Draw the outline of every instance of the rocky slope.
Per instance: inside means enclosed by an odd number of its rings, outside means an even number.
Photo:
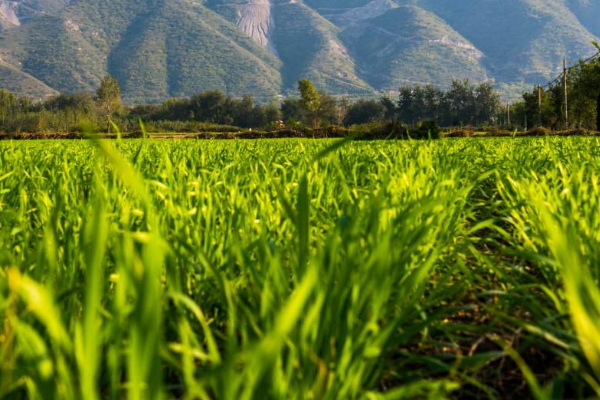
[[[37,17],[44,15],[51,15],[61,11],[71,0],[0,0],[0,30],[7,29],[13,27],[17,27]]]
[[[563,56],[574,62],[595,52],[592,42],[600,35],[600,2],[593,0],[405,0],[76,0],[0,0],[0,80],[0,85],[25,94],[45,95],[60,91],[92,90],[104,74],[113,74],[121,82],[126,99],[132,102],[158,101],[171,96],[187,96],[202,90],[217,89],[235,95],[249,93],[265,100],[294,89],[297,80],[304,77],[312,78],[320,88],[339,94],[358,96],[394,89],[403,84],[428,83],[444,86],[456,78],[494,82],[514,96],[526,85],[547,81],[557,72]]]

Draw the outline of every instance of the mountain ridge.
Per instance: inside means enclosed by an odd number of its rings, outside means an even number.
[[[454,78],[494,82],[505,91],[506,97],[517,96],[519,89],[532,84],[545,82],[558,72],[563,56],[572,61],[593,54],[593,42],[600,33],[600,4],[584,0],[461,0],[121,0],[0,0],[0,86],[24,95],[44,98],[57,92],[92,91],[105,74],[115,75],[122,85],[124,99],[129,102],[155,102],[171,97],[185,97],[204,90],[220,90],[235,96],[250,94],[265,100],[294,91],[297,80],[310,77],[318,88],[338,95],[365,96],[393,90],[405,84],[433,84],[445,88]]]

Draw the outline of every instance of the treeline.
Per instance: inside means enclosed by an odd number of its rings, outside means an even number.
[[[600,130],[600,57],[596,57],[587,62],[582,61],[568,70],[567,79],[567,99],[565,103],[565,81],[563,75],[544,88],[536,87],[531,91],[523,94],[523,101],[512,106],[510,110],[506,110],[505,113],[511,112],[511,124],[520,127],[528,127],[539,126],[555,130],[576,129]]]
[[[186,99],[168,99],[160,105],[146,105],[134,107],[130,112],[130,116],[135,120],[141,119],[147,122],[161,122],[204,123],[219,125],[233,126],[243,128],[257,128],[267,127],[282,119],[279,105],[275,101],[265,105],[255,103],[251,96],[245,96],[239,99],[227,96],[218,91],[208,91]]]
[[[469,125],[475,126],[496,125],[498,121],[498,113],[501,109],[500,97],[491,84],[487,83],[482,83],[476,86],[467,81],[453,81],[451,86],[446,92],[431,85],[423,87],[418,86],[401,88],[397,108],[397,119],[402,122],[413,125],[421,121],[433,120],[444,126],[449,127]]]
[[[35,103],[25,97],[18,97],[4,89],[0,90],[0,131],[8,133],[29,132],[45,133],[50,132],[74,132],[92,129],[99,131],[110,130],[114,120],[118,122],[128,113],[121,101],[119,84],[113,77],[105,77],[95,94],[83,92],[72,94],[61,94],[41,102]]]
[[[476,85],[466,81],[453,81],[451,86],[446,92],[431,85],[423,86],[407,86],[399,89],[399,97],[395,100],[386,96],[379,99],[363,99],[351,102],[345,99],[335,101],[329,96],[320,95],[316,93],[317,104],[321,103],[314,111],[314,116],[306,106],[306,96],[302,90],[300,99],[288,99],[282,103],[282,115],[288,120],[334,124],[348,126],[382,122],[393,122],[405,124],[414,127],[424,122],[433,121],[442,126],[482,125],[495,124],[498,119],[498,112],[502,109],[499,95],[489,83],[483,83]]]
[[[30,132],[77,132],[88,129],[105,132],[114,130],[131,131],[139,129],[139,121],[143,121],[150,132],[201,131],[234,131],[242,129],[276,130],[280,129],[323,128],[330,126],[353,126],[388,123],[403,124],[415,128],[429,120],[443,126],[476,125],[496,124],[501,107],[500,98],[489,83],[474,85],[467,81],[456,81],[445,91],[430,85],[401,88],[396,98],[385,96],[378,99],[363,99],[351,101],[318,91],[309,80],[301,80],[298,86],[299,96],[257,105],[251,96],[235,98],[216,91],[209,91],[184,99],[169,99],[158,105],[140,105],[128,108],[122,104],[118,82],[114,78],[105,77],[96,93],[62,94],[35,104],[26,98],[20,98],[4,90],[0,90],[0,130],[7,133]]]
[[[131,115],[151,124],[172,125],[176,122],[186,124],[198,123],[270,130],[286,127],[294,129],[304,127],[318,128],[333,125],[344,125],[346,113],[352,105],[345,99],[338,99],[326,93],[317,91],[309,80],[301,80],[298,85],[300,94],[300,98],[288,98],[280,102],[274,101],[267,104],[256,104],[251,96],[246,96],[239,98],[227,96],[218,91],[210,91],[201,93],[188,99],[168,99],[160,105],[151,105],[137,106],[131,110]]]

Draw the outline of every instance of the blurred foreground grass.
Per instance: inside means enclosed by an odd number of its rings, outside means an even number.
[[[210,142],[196,141],[0,142],[0,399],[355,399],[359,400],[515,398],[559,399],[594,398],[600,395],[600,141],[592,138],[546,138],[538,139],[461,139],[432,142],[346,142],[299,140]]]

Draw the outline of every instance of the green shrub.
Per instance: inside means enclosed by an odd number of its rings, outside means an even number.
[[[528,137],[529,136],[544,136],[549,135],[553,132],[551,130],[544,127],[535,127],[531,129],[527,132]]]
[[[408,139],[409,137],[407,128],[399,122],[388,122],[386,123],[376,123],[361,125],[361,129],[354,130],[354,133],[357,139],[366,140],[396,139]]]
[[[435,121],[425,121],[420,124],[417,130],[409,132],[411,137],[414,139],[439,139],[441,132],[439,127]]]
[[[93,132],[98,132],[104,129],[100,127],[97,123],[92,121],[89,119],[82,119],[75,125],[70,128],[70,132],[76,133]]]

